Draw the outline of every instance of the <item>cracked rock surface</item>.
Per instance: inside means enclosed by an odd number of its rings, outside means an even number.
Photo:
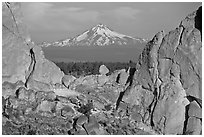
[[[20,3],[2,3],[2,41],[2,67],[3,65],[2,72],[2,76],[3,82],[6,81],[13,83],[20,81],[24,82],[26,87],[32,88],[34,89],[38,89],[42,88],[43,90],[47,90],[51,89],[53,84],[60,83],[61,79],[64,75],[56,65],[52,62],[48,60],[44,57],[42,49],[38,46],[33,43],[30,38],[25,26],[22,21],[23,19],[21,11],[21,7]]]
[[[135,79],[134,83],[137,85],[141,85],[142,88],[147,90],[154,95],[151,105],[149,106],[150,114],[150,119],[149,123],[154,129],[160,133],[165,134],[201,134],[201,124],[202,118],[192,119],[189,115],[189,109],[192,105],[192,99],[198,102],[202,100],[202,77],[201,73],[202,65],[202,50],[201,33],[200,29],[202,26],[195,25],[203,19],[197,17],[201,17],[202,6],[198,10],[190,14],[180,23],[179,27],[165,35],[162,31],[155,35],[155,37],[148,43],[146,47],[141,54],[140,59],[137,66],[137,70],[135,74]],[[201,112],[202,105],[193,107],[194,109],[198,108],[197,113]],[[194,125],[195,127],[190,129],[189,126]],[[188,123],[189,120],[194,122],[192,124]]]
[[[141,54],[136,67],[122,70],[117,70],[108,76],[109,70],[104,64],[99,69],[99,75],[89,75],[76,78],[70,75],[64,75],[56,65],[45,58],[42,49],[33,43],[30,38],[22,21],[22,15],[20,9],[20,3],[2,3],[2,10],[2,80],[2,134],[7,135],[107,135],[145,135],[168,134],[202,134],[202,77],[201,73],[202,65],[202,50],[201,33],[202,7],[187,16],[176,29],[166,34],[162,31],[156,34],[148,43]]]

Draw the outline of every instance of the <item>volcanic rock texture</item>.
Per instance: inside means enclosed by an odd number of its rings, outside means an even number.
[[[134,134],[202,134],[202,84],[201,80],[202,56],[201,34],[202,26],[202,9],[201,7],[196,11],[189,15],[180,23],[179,27],[165,35],[163,31],[157,33],[151,41],[146,46],[141,55],[136,67],[122,70],[117,70],[111,74],[107,75],[109,71],[107,67],[103,65],[99,68],[99,74],[76,77],[69,75],[64,75],[56,65],[44,58],[43,51],[31,41],[24,25],[19,3],[2,3],[2,36],[2,80],[2,134],[40,134],[71,134],[86,134],[90,135],[95,134],[118,134],[116,135]]]

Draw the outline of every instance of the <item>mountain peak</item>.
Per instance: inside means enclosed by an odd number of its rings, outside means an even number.
[[[95,32],[102,31],[111,31],[107,26],[101,23],[97,24],[95,27],[94,26],[91,30]]]
[[[100,22],[98,25],[95,26],[101,28],[106,28],[107,26],[101,23]]]
[[[145,41],[128,36],[117,32],[111,29],[105,25],[101,23],[99,23],[99,24],[77,36],[73,38],[64,40],[62,41],[54,42],[53,45],[64,46],[98,46],[115,45],[136,45],[134,44],[138,42],[140,43],[144,43]]]
[[[103,37],[103,39],[106,38],[111,39],[109,38],[118,39],[124,39],[126,37],[134,39],[134,38],[131,37],[120,33],[114,31],[105,25],[100,23],[100,24],[97,25],[90,30],[92,30],[94,35],[101,35],[99,36]]]

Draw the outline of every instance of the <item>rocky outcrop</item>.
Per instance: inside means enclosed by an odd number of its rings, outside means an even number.
[[[103,65],[99,68],[99,75],[89,75],[76,78],[70,75],[65,75],[51,62],[45,59],[41,48],[32,43],[21,20],[20,5],[17,3],[4,3],[2,7],[3,9],[3,61],[2,104],[2,134],[67,134],[71,135],[78,134],[114,134],[119,135],[128,134],[202,134],[202,86],[201,82],[202,78],[201,73],[202,52],[201,41],[201,8],[188,16],[180,23],[179,27],[165,35],[163,31],[157,33],[151,41],[145,47],[135,68],[117,70],[113,73],[109,75],[109,69]]]
[[[186,121],[194,121],[191,125],[196,125],[192,129],[194,133],[200,134],[200,127],[198,130],[199,125],[203,118],[199,118],[195,120],[190,119],[186,117],[187,111],[187,107],[190,102],[189,97],[192,97],[196,100],[201,100],[202,94],[202,77],[201,73],[202,63],[202,51],[201,32],[199,28],[203,28],[200,23],[202,19],[200,14],[202,9],[201,6],[198,10],[189,15],[180,23],[179,27],[165,35],[163,31],[159,32],[147,45],[140,57],[139,61],[137,65],[137,69],[134,78],[134,85],[140,85],[142,89],[146,89],[150,94],[154,94],[154,98],[151,99],[152,102],[149,106],[147,110],[143,110],[150,113],[150,119],[149,123],[154,129],[163,134],[184,134],[188,128],[186,128]],[[136,89],[134,92],[138,92]]]
[[[2,3],[2,75],[3,81],[9,81],[13,83],[14,83],[19,80],[23,81],[24,83],[26,80],[26,76],[28,72],[28,68],[31,62],[30,52],[29,52],[33,45],[32,44],[30,40],[30,38],[22,22],[22,15],[20,11],[20,4],[18,3]]]
[[[38,81],[50,84],[51,85],[53,85],[57,83],[61,83],[61,80],[64,75],[65,74],[61,71],[60,70],[54,63],[48,60],[44,57],[44,54],[41,47],[37,46],[36,45],[33,49],[33,51],[35,55],[36,62],[34,70],[32,74],[32,80]]]
[[[20,81],[24,82],[26,87],[32,88],[34,87],[38,89],[44,84],[52,85],[52,84],[61,83],[61,79],[64,75],[57,66],[53,63],[49,61],[44,57],[42,49],[33,43],[30,38],[27,31],[25,26],[22,21],[23,20],[20,3],[11,3],[7,2],[2,4],[2,16],[3,14],[2,23],[2,66],[3,66],[2,70],[2,74],[3,82],[6,81],[13,83]],[[33,83],[42,83],[38,84],[33,85]]]

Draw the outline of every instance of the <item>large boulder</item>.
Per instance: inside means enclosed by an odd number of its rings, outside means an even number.
[[[99,72],[101,75],[105,75],[110,72],[109,71],[109,70],[105,65],[101,65],[99,68]]]
[[[134,76],[132,90],[134,90],[133,94],[134,93],[139,93],[137,89],[134,89],[135,85],[140,85],[142,89],[138,89],[141,90],[144,89],[150,92],[154,95],[154,99],[152,99],[152,103],[149,105],[148,110],[151,114],[149,123],[154,129],[163,134],[183,134],[188,127],[193,127],[194,134],[200,134],[199,120],[195,119],[195,115],[198,119],[202,119],[201,114],[200,108],[195,108],[195,106],[191,103],[190,107],[189,114],[194,116],[194,120],[190,116],[189,120],[186,116],[188,112],[186,111],[189,103],[191,102],[188,98],[190,97],[195,98],[202,101],[202,77],[201,73],[202,65],[202,53],[201,30],[202,27],[200,22],[202,21],[202,6],[198,10],[188,15],[180,24],[175,30],[171,31],[165,35],[163,31],[159,32],[155,36],[152,40],[148,42],[141,55],[137,64],[136,69]],[[194,121],[193,124],[187,125],[191,123],[187,121]],[[193,114],[193,110],[197,110]]]
[[[2,66],[3,66],[2,70],[2,74],[3,82],[8,81],[14,83],[21,80],[27,87],[33,88],[37,86],[40,87],[42,86],[37,84],[33,86],[33,81],[44,83],[51,85],[57,83],[61,83],[61,79],[64,74],[55,64],[45,58],[42,49],[38,46],[34,44],[31,40],[26,28],[22,21],[23,19],[20,3],[11,3],[7,2],[2,4]]]
[[[35,55],[36,62],[34,70],[32,75],[32,79],[38,81],[51,84],[52,85],[56,84],[57,83],[61,83],[61,80],[64,75],[64,74],[60,69],[59,67],[58,67],[52,62],[48,60],[44,57],[44,54],[41,47],[39,46],[35,46],[33,49],[33,51]]]

